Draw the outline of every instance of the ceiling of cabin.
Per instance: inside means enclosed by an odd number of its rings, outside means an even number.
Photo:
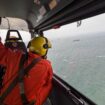
[[[31,8],[33,4],[33,0],[0,0],[0,16],[3,17],[14,17],[26,19],[28,14],[28,12]]]
[[[29,24],[30,28],[34,28],[37,31],[42,31],[53,28],[57,26],[62,26],[62,25],[78,21],[86,18],[100,14],[105,12],[105,0],[0,0],[0,17],[14,17],[26,20]]]

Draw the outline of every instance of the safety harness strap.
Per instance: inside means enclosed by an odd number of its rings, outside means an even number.
[[[22,104],[24,105],[28,105],[29,103],[25,94],[24,85],[24,64],[27,59],[26,56],[27,58],[26,54],[23,54],[23,59],[25,60],[20,61],[19,68],[19,83],[20,95],[22,100]]]
[[[21,70],[19,72],[19,83],[20,93],[22,101],[22,104],[25,105],[34,105],[35,101],[29,102],[27,99],[26,95],[25,94],[24,81],[24,75],[27,74],[28,74],[29,70],[31,70],[32,67],[35,66],[36,63],[42,59],[40,58],[33,60],[29,66],[24,70],[24,65],[23,67],[24,63],[25,62],[20,62],[20,68]],[[24,57],[26,58],[25,55]]]
[[[5,92],[0,96],[0,105],[3,105],[3,102],[9,93],[14,89],[15,86],[17,85],[18,82],[20,82],[21,83],[21,76],[20,75],[21,72],[20,72],[22,70],[22,71],[25,71],[22,74],[23,77],[22,78],[24,77],[25,74],[28,74],[28,72],[31,70],[32,67],[35,66],[41,60],[41,58],[37,58],[33,60],[30,65],[29,65],[25,69],[23,69],[23,66],[21,65],[21,67],[22,69],[19,70],[19,74],[16,76],[16,78],[12,81],[12,83],[9,85],[9,87],[5,90]],[[23,54],[21,58],[21,60],[20,60],[21,64],[23,63],[24,64],[24,61],[25,61],[25,56]],[[34,105],[34,102],[31,102],[29,104],[25,104],[25,105]],[[24,96],[21,96],[21,97],[24,97]],[[23,87],[24,88],[24,86]],[[23,69],[23,70],[22,69]],[[22,80],[23,81],[23,80]],[[23,83],[22,84],[23,84]],[[27,99],[26,99],[27,100]]]

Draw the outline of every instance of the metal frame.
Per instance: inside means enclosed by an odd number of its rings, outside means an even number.
[[[51,100],[52,105],[96,105],[96,104],[86,97],[71,86],[69,85],[63,80],[56,75],[54,73],[53,80],[53,89],[51,95],[49,96],[50,98],[50,102]]]
[[[51,20],[47,22],[46,23],[41,25],[41,26],[35,28],[35,29],[39,29],[40,31],[44,31],[52,28],[57,25],[61,26],[67,24],[78,21],[84,19],[97,15],[105,12],[105,1],[101,0],[95,0],[97,1],[91,0],[89,1],[91,2],[86,5],[82,7],[77,9],[77,10],[71,12],[71,8],[72,9],[70,5],[67,9],[64,10],[62,14],[65,12],[65,16],[59,15],[59,14],[54,17],[56,17],[55,21]],[[68,11],[65,10],[69,9],[68,10]]]

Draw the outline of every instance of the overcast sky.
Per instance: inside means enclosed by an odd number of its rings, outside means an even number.
[[[82,23],[80,27],[77,27],[77,23],[76,22],[74,23],[63,26],[58,29],[53,29],[45,32],[45,34],[47,37],[54,38],[62,37],[73,36],[75,35],[88,33],[93,32],[105,32],[105,14],[101,14],[103,15],[100,15],[90,18],[83,20],[82,19]]]

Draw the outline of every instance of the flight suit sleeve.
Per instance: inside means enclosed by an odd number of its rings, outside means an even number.
[[[35,105],[43,105],[43,104],[46,100],[51,91],[52,87],[52,78],[53,76],[52,67],[49,67],[47,72],[44,74],[43,78],[43,82],[41,82],[41,86],[38,92],[38,98]]]
[[[5,66],[7,61],[7,50],[4,45],[0,42],[0,65],[1,65]]]

